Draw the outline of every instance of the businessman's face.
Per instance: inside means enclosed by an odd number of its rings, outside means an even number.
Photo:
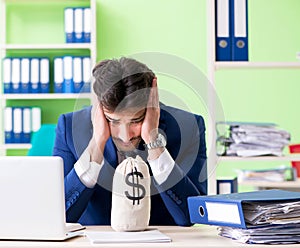
[[[146,113],[146,109],[130,109],[125,111],[113,113],[106,112],[104,108],[104,113],[109,123],[111,135],[114,142],[116,146],[119,151],[131,151],[135,149],[138,145],[141,140],[141,129],[144,118]]]

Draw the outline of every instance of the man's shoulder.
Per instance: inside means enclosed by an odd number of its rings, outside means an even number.
[[[162,114],[167,116],[171,116],[182,119],[183,118],[188,118],[185,120],[191,119],[189,118],[196,119],[201,119],[202,121],[203,117],[201,115],[193,113],[189,111],[175,107],[166,105],[162,103],[160,104],[161,112]]]
[[[62,114],[63,115],[67,117],[65,118],[73,118],[74,116],[83,117],[90,116],[91,112],[91,106],[89,106],[78,110],[74,110],[74,111]]]

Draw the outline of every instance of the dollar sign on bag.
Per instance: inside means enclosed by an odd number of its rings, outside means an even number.
[[[135,205],[136,200],[137,201],[137,205],[139,205],[141,198],[142,200],[145,196],[146,191],[143,185],[139,184],[139,176],[142,180],[144,178],[143,174],[141,172],[137,171],[136,167],[134,167],[135,171],[132,170],[131,172],[127,174],[125,179],[126,183],[130,186],[132,186],[132,194],[134,195],[130,195],[128,191],[125,191],[125,194],[127,198],[133,201],[133,205]],[[129,178],[132,177],[131,181],[130,182]]]

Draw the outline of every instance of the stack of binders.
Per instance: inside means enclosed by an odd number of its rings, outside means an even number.
[[[194,196],[188,198],[188,205],[191,222],[194,223],[205,224],[218,226],[219,235],[225,237],[244,243],[255,244],[283,244],[300,243],[300,192],[295,192],[273,189],[275,190],[264,190],[249,192],[203,196]]]
[[[216,8],[216,22],[216,61],[248,61],[248,21],[247,0],[215,0]]]
[[[90,43],[91,39],[91,10],[89,7],[81,8],[82,7],[74,8],[69,7],[64,9],[65,26],[65,31],[66,43]]]
[[[43,58],[25,57],[19,58],[11,57],[7,57],[3,59],[3,83],[4,87],[3,92],[6,94],[15,94],[38,93],[49,93],[50,72],[50,65],[49,58]]]
[[[90,57],[68,56],[61,57],[54,57],[54,93],[89,93],[91,90],[91,61]]]
[[[5,144],[14,143],[31,143],[31,137],[32,133],[36,132],[40,129],[41,125],[41,107],[4,107],[4,120]]]

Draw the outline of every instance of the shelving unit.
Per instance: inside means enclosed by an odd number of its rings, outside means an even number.
[[[216,44],[215,43],[215,0],[206,0],[207,8],[207,44],[208,48],[207,57],[207,76],[214,89],[216,89],[216,79],[215,72],[222,70],[263,70],[274,69],[278,70],[285,69],[300,70],[300,62],[270,61],[263,62],[249,61],[244,62],[236,61],[215,61],[216,54],[215,51]],[[212,144],[211,143],[208,159],[208,194],[216,194],[216,168],[219,163],[224,162],[254,162],[263,161],[267,162],[276,161],[300,161],[300,155],[291,155],[279,157],[271,156],[251,157],[217,156],[216,147],[215,143],[217,135],[216,136],[215,122],[220,121],[216,115],[216,106],[218,100],[215,93],[210,90],[207,93],[209,97],[208,107],[210,114],[209,132],[211,135],[210,139]],[[252,0],[248,0],[248,2]]]
[[[38,57],[50,57],[50,85],[53,84],[53,57],[65,55],[86,55],[91,57],[91,69],[95,65],[97,53],[96,50],[96,0],[73,0],[69,1],[49,0],[36,1],[26,0],[0,0],[0,14],[1,18],[0,23],[0,60],[7,56],[32,56],[32,54]],[[45,19],[52,23],[54,19],[57,26],[57,33],[52,33],[53,40],[49,40],[49,37],[39,37],[36,43],[36,37],[32,37],[28,42],[28,36],[25,40],[8,37],[10,23],[7,19],[7,10],[13,12],[14,8],[18,9],[20,5],[25,6],[38,6],[38,9],[46,15]],[[67,107],[55,111],[57,115],[61,113],[73,111],[75,107],[70,108],[70,101],[74,101],[75,106],[79,100],[89,104],[93,101],[93,93],[73,94],[57,94],[53,93],[45,94],[3,94],[2,75],[2,67],[0,73],[1,84],[0,97],[0,115],[2,120],[4,107],[9,106],[20,105],[29,106],[33,102],[34,106],[39,103],[44,106],[48,103],[45,101],[68,101]],[[90,7],[91,11],[91,43],[65,43],[64,30],[64,24],[63,19],[65,7]],[[4,134],[3,121],[0,122],[0,155],[6,155],[8,150],[23,149],[28,149],[32,146],[29,144],[4,144]],[[26,23],[26,17],[24,22],[22,19],[22,24],[26,29],[30,30],[30,24]],[[59,17],[61,22],[57,24],[57,18],[49,18],[49,13]],[[46,112],[51,106],[47,106],[47,110],[42,110],[42,124],[43,122],[43,115],[47,116]],[[44,23],[44,16],[39,14],[37,18],[42,18],[39,23]],[[13,13],[15,15],[21,15],[23,12],[18,10],[17,14]],[[26,8],[28,14],[31,9]],[[37,37],[40,34],[36,32]],[[16,17],[21,18],[21,16]]]

